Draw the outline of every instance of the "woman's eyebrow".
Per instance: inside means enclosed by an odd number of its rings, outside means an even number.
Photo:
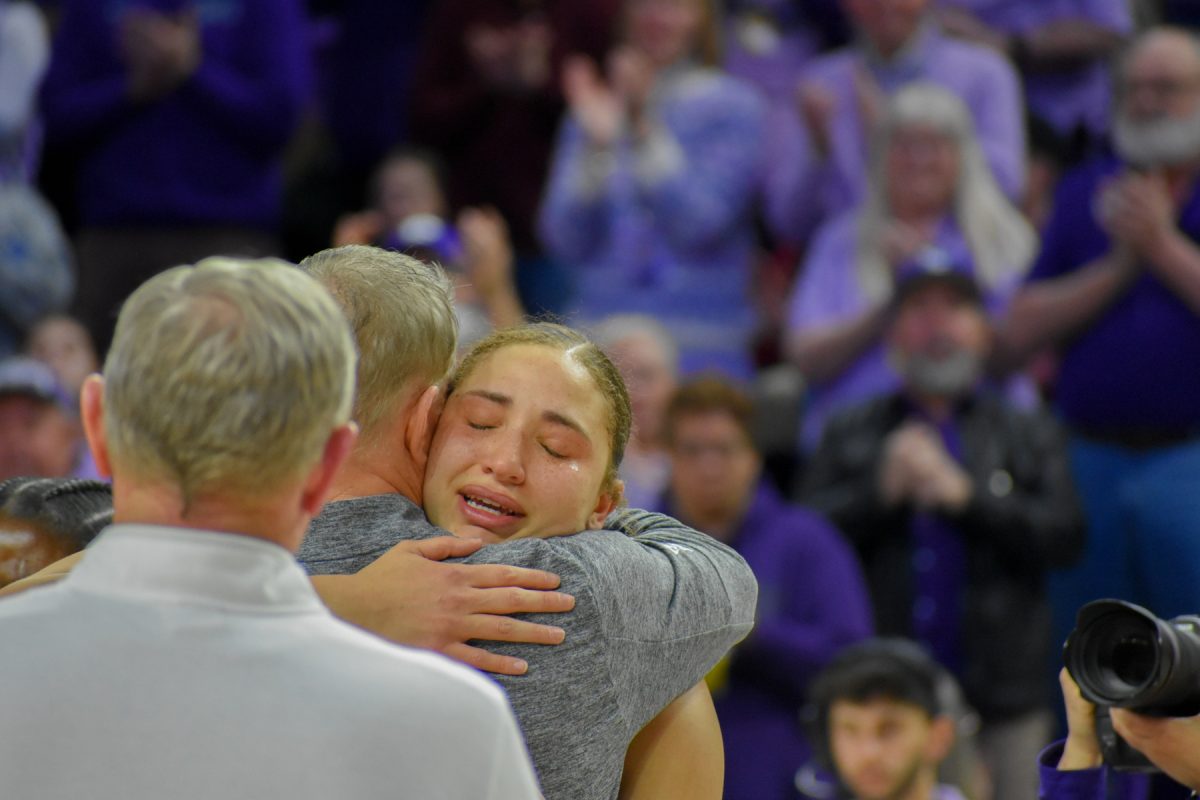
[[[486,390],[478,389],[463,392],[462,394],[466,396],[473,396],[482,398],[503,406],[508,407],[512,405],[512,397],[503,394]]]
[[[591,441],[587,433],[581,425],[573,419],[558,412],[549,410],[542,413],[543,420],[570,428],[582,436],[589,442]]]

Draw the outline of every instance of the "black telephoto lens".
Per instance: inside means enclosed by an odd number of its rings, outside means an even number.
[[[1064,652],[1065,665],[1085,698],[1097,705],[1121,707],[1156,716],[1188,716],[1200,713],[1200,617],[1189,616],[1163,621],[1144,608],[1120,600],[1100,600],[1085,605],[1078,614],[1076,628],[1067,640]]]

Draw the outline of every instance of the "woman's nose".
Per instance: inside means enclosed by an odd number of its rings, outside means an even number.
[[[507,432],[499,432],[491,441],[486,454],[484,465],[485,471],[495,476],[500,482],[508,484],[518,484],[524,481],[525,474],[521,443],[518,436]]]

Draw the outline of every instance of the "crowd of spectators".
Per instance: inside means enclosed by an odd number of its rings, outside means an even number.
[[[1036,753],[1053,735],[1055,653],[1084,601],[1120,596],[1165,617],[1200,611],[1200,390],[1188,353],[1200,354],[1200,47],[1190,29],[1200,15],[1179,0],[178,0],[0,0],[0,476],[97,477],[78,424],[78,387],[104,356],[121,302],[152,274],[214,254],[302,258],[329,245],[372,244],[443,264],[454,278],[461,345],[543,313],[591,331],[623,372],[635,421],[622,472],[631,506],[669,512],[741,552],[762,586],[757,629],[710,678],[727,751],[727,798],[788,799],[813,752],[799,719],[810,681],[842,646],[878,633],[915,639],[959,682],[982,723],[974,742],[989,777],[959,785],[970,800],[1028,800],[1037,777]],[[755,417],[755,405],[779,409],[779,374],[790,375],[782,415]]]

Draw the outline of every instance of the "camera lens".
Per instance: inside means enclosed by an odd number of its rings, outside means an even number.
[[[1142,685],[1152,677],[1155,661],[1155,647],[1153,642],[1140,636],[1133,635],[1119,641],[1113,645],[1110,657],[1111,661],[1111,668],[1117,679],[1134,686]]]
[[[1200,713],[1200,617],[1181,617],[1168,621],[1161,620],[1145,609],[1123,601],[1103,600],[1089,603],[1080,610],[1076,628],[1068,639],[1063,653],[1066,665],[1084,697],[1095,704],[1130,708],[1147,713],[1182,716]]]

